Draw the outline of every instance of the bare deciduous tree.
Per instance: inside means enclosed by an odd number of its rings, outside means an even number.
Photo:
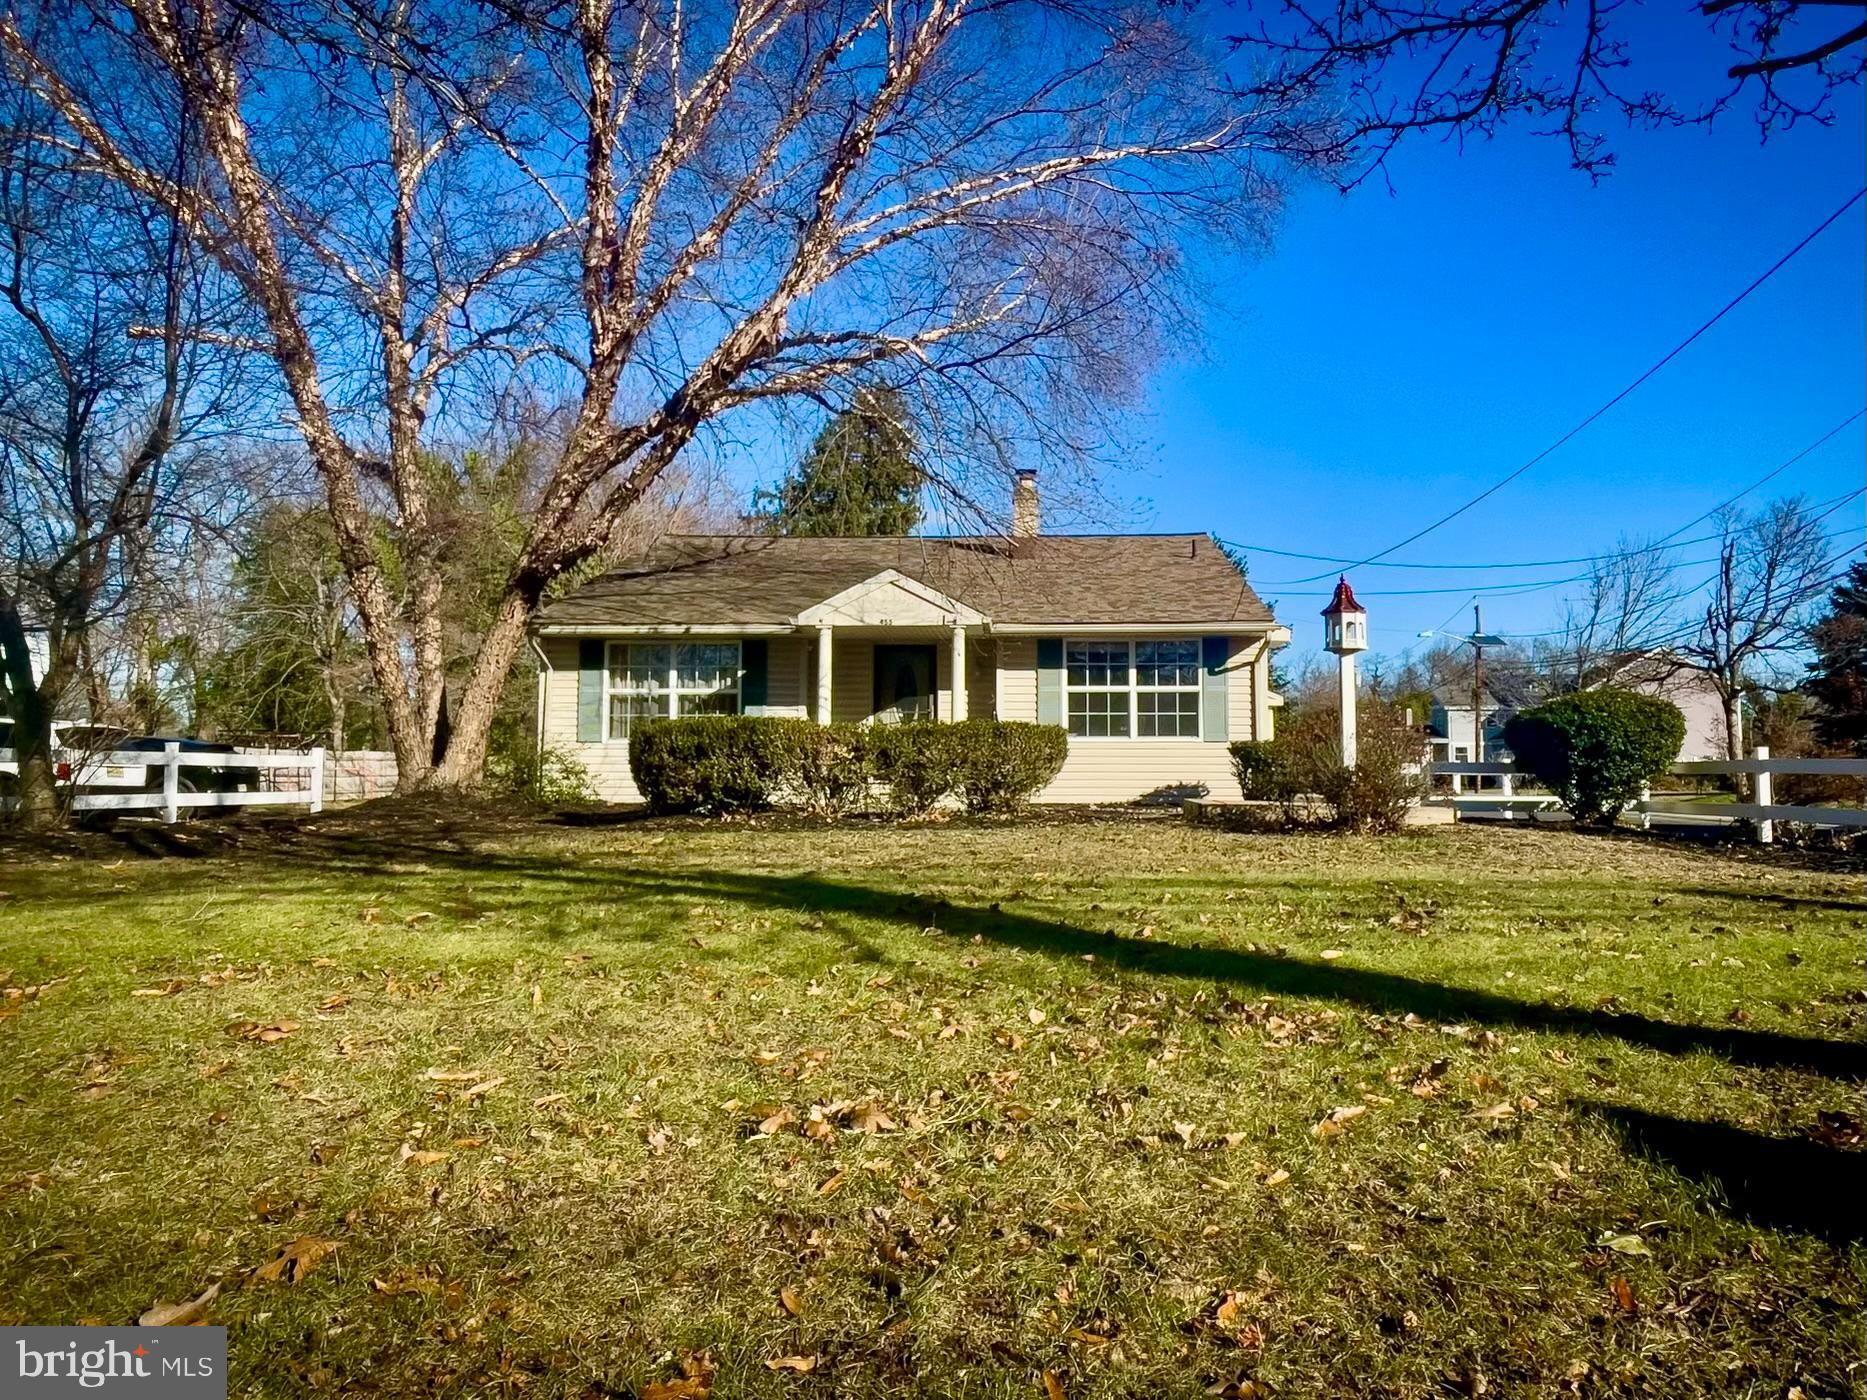
[[[1673,552],[1654,544],[1622,538],[1614,553],[1594,560],[1577,596],[1564,602],[1559,640],[1544,656],[1542,670],[1558,689],[1572,691],[1597,683],[1632,656],[1651,649],[1676,632],[1675,621],[1682,596]]]
[[[1720,533],[1719,564],[1697,632],[1680,649],[1708,673],[1722,701],[1727,758],[1742,757],[1740,705],[1746,686],[1760,679],[1756,671],[1804,644],[1807,624],[1835,575],[1820,517],[1807,509],[1800,497],[1776,502],[1753,515],[1726,509],[1715,518]]]
[[[1339,0],[1319,5],[1246,6],[1249,22],[1232,40],[1261,69],[1253,83],[1293,101],[1333,95],[1343,113],[1330,149],[1345,184],[1367,177],[1408,132],[1488,135],[1513,117],[1533,122],[1537,131],[1566,141],[1573,166],[1597,177],[1614,165],[1603,118],[1656,126],[1710,121],[1748,97],[1763,132],[1801,120],[1827,121],[1833,91],[1860,83],[1867,36],[1860,0],[1710,0],[1680,9],[1680,18],[1726,40],[1734,57],[1724,75],[1705,75],[1723,89],[1701,100],[1636,85],[1628,24],[1614,0],[1590,0],[1580,7],[1553,0]]]
[[[101,626],[122,615],[128,591],[190,528],[213,476],[212,425],[230,387],[218,353],[191,333],[219,313],[213,276],[205,275],[178,224],[163,208],[81,168],[49,138],[41,109],[16,90],[7,95],[6,135],[0,137],[0,679],[18,759],[17,819],[39,827],[58,820],[50,728],[60,701],[85,667]],[[186,139],[172,145],[160,169],[171,188],[192,187]],[[48,643],[44,675],[34,676],[28,649],[28,626],[43,629]]]
[[[129,0],[93,13],[81,44],[34,43],[13,20],[0,21],[0,48],[12,78],[57,118],[59,145],[164,206],[243,288],[264,329],[243,344],[267,358],[322,482],[405,786],[476,780],[494,705],[532,614],[551,582],[613,551],[632,507],[709,424],[871,384],[902,394],[923,424],[994,428],[1027,450],[1062,449],[1179,326],[1183,243],[1256,237],[1276,198],[1266,159],[1306,155],[1320,143],[1295,102],[1225,94],[1213,45],[1178,11],[1018,0],[597,0],[486,5],[321,1]],[[566,403],[567,429],[451,719],[424,448],[478,439],[495,385],[508,402],[515,379],[535,401]],[[216,188],[199,196],[166,176],[151,141],[184,118],[198,122]],[[408,585],[398,592],[386,574],[378,523],[386,523]]]

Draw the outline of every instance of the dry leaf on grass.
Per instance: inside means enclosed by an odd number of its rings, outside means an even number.
[[[222,1286],[217,1282],[212,1284],[194,1299],[178,1304],[156,1303],[139,1317],[137,1325],[147,1327],[205,1325],[209,1307],[218,1296]]]
[[[1055,1373],[1046,1369],[1042,1374],[1042,1383],[1046,1400],[1066,1400],[1066,1392],[1060,1380]]]
[[[1312,1134],[1319,1137],[1326,1137],[1342,1132],[1345,1124],[1367,1112],[1367,1106],[1358,1104],[1334,1108],[1320,1121],[1311,1128]]]
[[[843,1187],[847,1179],[846,1171],[839,1170],[819,1185],[816,1193],[823,1198],[833,1195]]]
[[[482,1080],[487,1076],[484,1070],[448,1070],[437,1068],[430,1068],[425,1073],[425,1079],[440,1083],[471,1083]]]
[[[860,1133],[873,1134],[895,1131],[899,1125],[877,1102],[870,1101],[853,1107],[848,1114],[848,1121],[851,1128]]]
[[[800,1374],[807,1374],[815,1370],[820,1361],[816,1355],[808,1356],[794,1355],[764,1360],[764,1365],[771,1371],[788,1371]]]
[[[264,1044],[276,1043],[288,1037],[299,1028],[298,1023],[290,1020],[281,1020],[271,1023],[262,1023],[251,1021],[242,1021],[231,1023],[224,1029],[230,1035]]]
[[[685,1377],[678,1380],[648,1383],[640,1392],[640,1400],[708,1400],[712,1393],[710,1381],[697,1377]]]
[[[280,1248],[274,1259],[256,1268],[252,1276],[256,1282],[280,1282],[294,1285],[315,1270],[326,1258],[340,1247],[337,1241],[308,1236],[299,1236]]]
[[[405,1142],[398,1153],[397,1159],[398,1163],[419,1167],[433,1165],[446,1160],[448,1154],[442,1151],[417,1149],[410,1143]]]
[[[804,1310],[801,1296],[796,1288],[786,1285],[779,1290],[779,1302],[784,1311],[792,1316],[801,1316]]]
[[[464,1100],[470,1100],[484,1096],[503,1085],[506,1081],[506,1076],[494,1076],[481,1081],[462,1091],[460,1097]]]
[[[1631,1285],[1625,1277],[1615,1276],[1609,1280],[1609,1288],[1617,1306],[1625,1313],[1632,1314],[1638,1311],[1638,1304]]]

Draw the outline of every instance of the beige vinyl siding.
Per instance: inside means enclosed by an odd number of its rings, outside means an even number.
[[[1035,722],[1037,716],[1036,638],[1028,637],[1005,637],[996,641],[996,718],[1007,721]]]
[[[1035,800],[1042,803],[1117,803],[1149,797],[1208,794],[1221,797],[1237,796],[1227,742],[1181,739],[1094,739],[1071,737],[1069,755],[1059,775]],[[1020,637],[998,639],[998,718],[1010,720],[1036,720],[1037,705],[1036,638]],[[1231,638],[1229,650],[1227,704],[1228,739],[1253,738],[1255,719],[1257,638]]]
[[[601,801],[632,804],[641,800],[629,769],[627,740],[579,743],[577,737],[579,639],[558,637],[540,640],[551,668],[545,672],[544,743],[571,753],[587,768]],[[768,641],[768,706],[800,706],[806,703],[801,687],[804,645],[797,639],[779,636]],[[639,638],[655,642],[672,642],[671,637]],[[625,641],[634,639],[621,636],[607,640]]]
[[[845,636],[832,632],[832,720],[841,723],[860,723],[872,716],[875,690],[874,675],[874,640]],[[932,646],[935,656],[936,709],[940,720],[952,718],[951,692],[952,656],[949,640],[927,641],[909,637],[900,644]],[[970,652],[980,644],[969,636],[968,673],[972,680],[968,693],[971,716],[991,715],[990,672],[981,680]],[[816,662],[813,641],[807,661],[808,686],[814,691]],[[808,704],[814,706],[814,693]]]

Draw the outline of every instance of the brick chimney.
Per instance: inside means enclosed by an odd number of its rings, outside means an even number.
[[[1023,468],[1018,470],[1012,493],[1012,513],[1011,536],[1015,545],[1027,547],[1040,532],[1040,501],[1036,468]]]

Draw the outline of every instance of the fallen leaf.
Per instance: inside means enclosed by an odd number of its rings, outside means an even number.
[[[493,1076],[475,1084],[461,1092],[461,1099],[470,1100],[486,1095],[506,1082],[506,1076]]]
[[[477,1070],[447,1070],[436,1068],[430,1068],[425,1073],[425,1078],[431,1081],[445,1083],[469,1083],[478,1081],[485,1077],[485,1071]]]
[[[819,1185],[816,1192],[821,1197],[827,1197],[834,1194],[846,1184],[847,1175],[845,1171],[839,1170]]]
[[[178,1304],[156,1303],[139,1317],[137,1325],[146,1327],[163,1326],[187,1326],[204,1324],[209,1308],[220,1292],[221,1285],[216,1281],[194,1299]]]
[[[436,1164],[447,1159],[448,1153],[440,1151],[416,1149],[413,1144],[405,1142],[398,1153],[397,1159],[399,1163],[419,1167]]]
[[[433,919],[437,916],[432,911],[419,911],[410,914],[404,918],[405,924],[413,926]]]
[[[897,1130],[898,1124],[877,1102],[869,1101],[850,1110],[848,1117],[849,1124],[858,1133],[875,1134]]]
[[[1319,1137],[1326,1137],[1343,1131],[1343,1125],[1368,1112],[1366,1104],[1358,1104],[1334,1108],[1326,1116],[1311,1128],[1312,1134]]]
[[[1042,1374],[1042,1382],[1045,1394],[1046,1400],[1066,1400],[1066,1392],[1061,1382],[1054,1372],[1046,1369]]]
[[[649,1383],[640,1390],[640,1400],[709,1400],[712,1390],[709,1382],[698,1377],[688,1377],[673,1381]]]
[[[1614,1276],[1609,1280],[1609,1288],[1618,1307],[1625,1313],[1632,1314],[1638,1311],[1638,1305],[1631,1285],[1624,1277]]]
[[[764,1365],[771,1371],[788,1371],[800,1374],[806,1374],[815,1370],[820,1360],[816,1355],[809,1356],[794,1355],[764,1360]]]
[[[1281,1185],[1289,1181],[1291,1177],[1290,1171],[1278,1167],[1262,1179],[1262,1185],[1268,1188],[1273,1188]]]
[[[1615,1234],[1607,1231],[1597,1239],[1596,1243],[1618,1253],[1635,1256],[1651,1256],[1651,1250],[1638,1234]]]
[[[1335,948],[1321,950],[1320,957],[1325,960],[1336,960],[1344,956],[1344,950]]]
[[[779,1289],[779,1302],[784,1311],[793,1316],[801,1316],[803,1311],[803,1305],[801,1297],[797,1290],[787,1284]]]
[[[280,1248],[274,1259],[254,1269],[253,1278],[260,1282],[282,1282],[294,1285],[315,1270],[326,1258],[340,1247],[337,1241],[308,1236],[299,1236]]]

